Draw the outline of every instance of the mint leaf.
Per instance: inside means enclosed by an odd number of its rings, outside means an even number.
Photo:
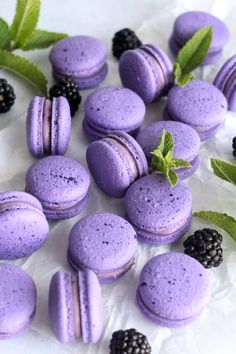
[[[163,131],[164,139],[164,144],[163,155],[166,157],[168,153],[172,153],[173,156],[174,147],[174,143],[173,138],[171,133],[165,130]]]
[[[173,188],[174,187],[175,187],[178,182],[178,176],[175,171],[171,170],[169,170],[168,177],[167,175],[168,180]]]
[[[175,68],[174,66],[175,83],[176,85],[183,86],[193,78],[193,76],[191,72],[201,64],[205,58],[208,52],[210,45],[212,41],[213,33],[212,27],[208,26],[202,28],[194,34],[192,38],[185,44],[179,52],[176,61]]]
[[[14,54],[9,52],[5,50],[0,50],[0,67],[4,69],[8,70],[20,76],[28,81],[39,90],[42,95],[47,96],[47,79],[43,73],[35,64],[31,62],[27,59]]]
[[[236,220],[232,217],[228,215],[225,213],[220,213],[212,211],[199,211],[201,212],[197,212],[193,213],[193,216],[200,218],[209,222],[219,227],[224,230],[236,241]]]
[[[40,0],[18,0],[17,3],[15,16],[13,22],[11,26],[11,38],[14,42],[14,49],[23,47],[28,40],[32,33],[35,29],[38,21],[40,10]]]
[[[67,37],[68,36],[67,34],[51,32],[46,31],[42,30],[36,29],[30,38],[21,49],[25,51],[30,50],[47,48],[50,46],[54,44],[58,41]]]
[[[1,17],[0,19],[0,49],[9,49],[10,45],[10,39],[11,41],[10,34],[10,33],[8,25]]]
[[[235,164],[226,162],[222,160],[214,159],[212,157],[211,162],[211,167],[213,168],[214,174],[220,178],[233,184],[236,184],[236,166]]]
[[[170,168],[178,169],[183,168],[191,168],[192,166],[189,162],[182,159],[173,159],[170,163]]]

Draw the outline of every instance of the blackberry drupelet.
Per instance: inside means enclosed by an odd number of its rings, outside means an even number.
[[[189,255],[197,260],[206,268],[216,267],[220,265],[223,260],[223,251],[221,245],[223,237],[216,231],[217,230],[205,228],[202,230],[198,230],[193,233],[195,234],[190,236],[184,241],[183,245],[185,249],[185,254]]]
[[[233,155],[235,158],[236,156],[236,138],[235,136],[232,140]]]
[[[8,84],[7,80],[3,79],[0,79],[0,113],[4,113],[10,110],[10,109],[14,103],[16,97],[14,91],[13,87],[9,84]]]
[[[112,40],[112,51],[114,56],[118,59],[119,59],[122,53],[129,49],[134,49],[140,47],[142,44],[138,37],[136,36],[135,32],[130,29],[126,28],[115,33],[115,34]]]
[[[72,117],[78,109],[78,108],[81,101],[81,97],[79,93],[79,89],[77,85],[72,79],[68,78],[64,78],[61,80],[56,84],[54,86],[50,88],[49,93],[49,94],[51,101],[53,97],[57,97],[61,96],[66,97],[70,106],[71,114]]]
[[[133,329],[128,329],[130,330],[120,330],[113,333],[112,338],[110,342],[110,354],[150,354],[152,351],[151,347],[148,342],[147,337]]]

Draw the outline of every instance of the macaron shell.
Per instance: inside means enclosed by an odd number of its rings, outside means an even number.
[[[13,265],[1,263],[0,266],[0,297],[1,301],[0,314],[1,321],[0,322],[0,339],[7,339],[18,335],[28,328],[34,319],[36,308],[36,299],[37,297],[35,284],[29,275],[19,268]]]
[[[140,276],[139,286],[137,292],[137,297],[140,308],[145,312],[147,316],[159,325],[170,327],[177,327],[189,323],[199,315],[207,302],[209,297],[209,281],[207,272],[198,261],[182,253],[170,252],[152,258],[144,267]]]
[[[71,122],[70,107],[68,102],[66,98],[61,96],[62,97],[53,98],[52,107],[52,113],[51,136],[51,154],[64,155],[65,152],[69,143],[71,127]]]
[[[62,272],[58,272],[53,275],[50,283],[49,294],[49,316],[52,330],[57,339],[61,342],[67,342],[75,340],[74,331],[73,306],[72,292],[71,281],[71,275],[68,271],[67,273]]]
[[[106,87],[97,90],[90,94],[87,98],[84,106],[85,116],[90,125],[103,132],[108,133],[112,131],[119,130],[131,131],[136,129],[143,123],[145,112],[145,106],[141,98],[137,94],[126,88],[112,87]]]
[[[44,106],[45,98],[43,97],[35,96],[31,101],[28,110],[26,121],[26,133],[27,143],[29,150],[33,156],[40,157],[44,155],[43,142],[43,120]]]

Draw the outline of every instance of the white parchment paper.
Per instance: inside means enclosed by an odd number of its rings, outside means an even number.
[[[78,343],[60,344],[53,336],[50,329],[47,306],[49,281],[54,272],[61,270],[69,270],[66,259],[67,240],[70,229],[80,218],[90,213],[108,211],[124,216],[123,201],[110,198],[102,194],[92,180],[89,208],[81,215],[69,220],[50,223],[50,235],[45,245],[29,258],[12,262],[21,267],[32,276],[37,286],[38,300],[36,317],[30,329],[20,337],[10,340],[0,342],[0,354],[64,354],[68,353],[99,354],[109,353],[108,344],[114,330],[134,327],[147,335],[155,354],[235,354],[236,304],[236,243],[223,231],[224,262],[220,267],[209,271],[212,289],[210,302],[197,320],[186,327],[175,329],[160,328],[144,318],[135,304],[135,295],[139,274],[144,264],[153,256],[168,250],[182,250],[182,240],[171,246],[153,247],[140,244],[135,267],[124,277],[114,284],[102,286],[106,316],[105,330],[101,342],[95,346]],[[196,73],[198,77],[212,82],[218,69],[227,58],[235,53],[236,24],[235,20],[236,4],[234,0],[187,0],[183,1],[139,0],[65,0],[42,0],[42,7],[39,28],[69,33],[70,35],[83,34],[93,35],[103,39],[109,49],[109,74],[102,86],[111,85],[120,85],[117,62],[112,56],[110,50],[112,37],[115,31],[125,27],[131,27],[136,31],[144,43],[152,43],[160,46],[169,53],[167,42],[176,16],[184,11],[200,9],[211,12],[225,21],[230,28],[231,36],[221,61],[213,67],[201,69]],[[25,121],[27,108],[30,100],[36,92],[22,80],[8,73],[0,71],[0,76],[8,79],[15,89],[17,98],[14,106],[10,112],[0,116],[0,191],[13,190],[23,190],[26,170],[35,161],[28,153],[25,137]],[[228,160],[232,158],[231,140],[236,134],[236,114],[228,113],[222,130],[211,140],[202,144],[200,154],[201,162],[197,173],[186,181],[193,194],[193,210],[209,209],[236,215],[236,188],[214,176],[210,169],[209,160],[211,156]],[[73,120],[70,145],[66,155],[76,158],[86,165],[85,154],[87,143],[82,130],[83,106]],[[50,87],[53,82],[47,50],[25,53],[21,53],[39,65],[49,78]],[[163,99],[148,106],[144,126],[161,119],[165,100]],[[13,17],[15,0],[0,0],[0,15],[10,22]],[[197,228],[206,226],[203,222],[194,219],[189,234]],[[83,101],[91,90],[82,92]]]

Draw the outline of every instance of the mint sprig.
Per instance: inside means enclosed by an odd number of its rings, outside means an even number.
[[[215,175],[220,178],[233,184],[236,185],[236,167],[235,163],[230,163],[222,160],[216,159],[211,158],[211,166],[213,170]]]
[[[184,160],[176,158],[173,158],[174,148],[174,142],[173,137],[171,133],[163,129],[161,140],[159,144],[155,150],[150,153],[153,155],[151,162],[151,168],[153,172],[156,171],[160,172],[165,175],[172,187],[175,187],[178,182],[178,174],[172,169],[188,168],[192,167],[190,163]]]
[[[40,0],[17,0],[16,11],[13,21],[10,27],[1,17],[0,20],[0,68],[11,71],[25,79],[38,89],[41,94],[47,95],[47,79],[42,71],[33,63],[26,59],[12,53],[15,49],[20,49],[25,51],[29,50],[46,48],[52,45],[61,39],[62,39],[68,36],[62,33],[49,32],[47,31],[36,29],[40,12]]]
[[[200,218],[209,222],[219,227],[224,230],[236,241],[236,220],[232,217],[228,215],[225,213],[221,213],[213,211],[201,211],[193,213],[193,216]]]
[[[193,36],[181,49],[178,54],[174,68],[175,84],[182,87],[190,81],[193,77],[192,71],[200,65],[201,65],[207,54],[210,47],[212,41],[213,33],[212,27],[208,26],[202,28],[196,32]]]

